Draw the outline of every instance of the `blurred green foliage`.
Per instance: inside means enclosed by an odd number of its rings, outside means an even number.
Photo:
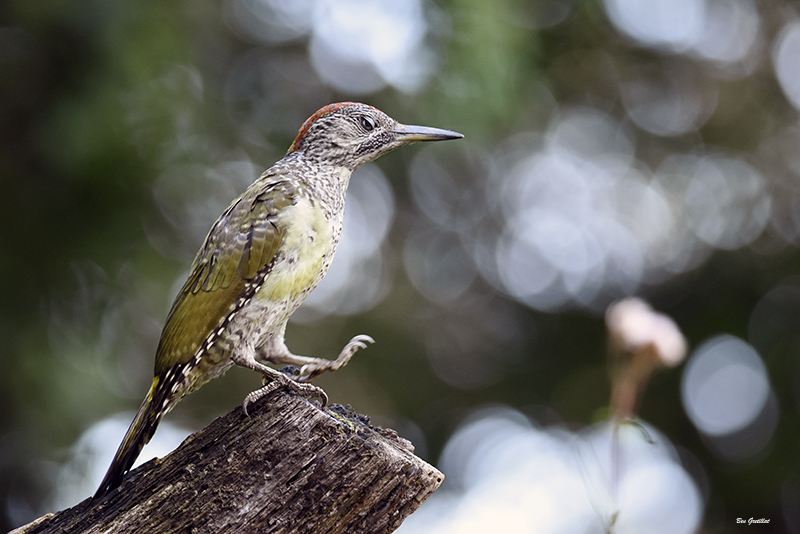
[[[785,100],[763,51],[760,66],[745,76],[719,76],[719,68],[688,55],[644,47],[617,32],[598,2],[549,3],[564,12],[549,25],[539,25],[541,5],[524,1],[444,0],[422,4],[430,30],[425,43],[438,58],[433,74],[417,93],[386,88],[365,96],[342,93],[320,80],[308,60],[308,36],[281,41],[254,41],[231,23],[231,2],[91,2],[8,0],[0,10],[0,334],[4,342],[0,354],[0,531],[45,512],[56,471],[71,444],[93,423],[116,412],[135,409],[150,380],[155,344],[175,290],[203,236],[170,233],[171,215],[156,199],[160,175],[175,168],[222,173],[225,162],[248,160],[262,170],[281,157],[303,120],[322,105],[339,100],[365,100],[404,122],[452,129],[466,134],[463,145],[417,147],[382,159],[379,165],[390,181],[396,200],[396,217],[386,244],[391,282],[386,298],[366,313],[289,324],[288,345],[299,354],[332,355],[352,334],[368,333],[378,341],[342,371],[319,379],[333,401],[348,404],[382,424],[408,430],[426,458],[434,463],[449,435],[471,410],[490,403],[508,404],[550,423],[587,424],[601,415],[609,393],[602,308],[575,304],[551,311],[535,310],[503,292],[487,277],[478,275],[462,296],[438,305],[417,291],[403,268],[403,247],[412,228],[433,226],[416,207],[407,177],[412,160],[425,150],[448,170],[465,193],[484,189],[497,154],[503,154],[515,134],[545,131],[553,115],[564,106],[592,106],[620,119],[636,141],[636,156],[654,168],[671,153],[690,153],[712,145],[758,161],[772,188],[798,186],[765,152],[764,141],[796,123],[796,110]],[[734,464],[716,456],[685,415],[680,398],[680,369],[667,370],[652,379],[640,415],[697,459],[709,480],[705,523],[710,531],[729,529],[736,515],[781,519],[781,492],[798,474],[799,323],[788,320],[760,350],[780,406],[778,429],[767,450],[746,462]],[[797,287],[800,256],[794,242],[781,241],[769,227],[754,243],[731,250],[714,250],[694,268],[639,287],[638,292],[676,320],[693,346],[714,335],[726,332],[750,341],[751,314],[763,297],[779,284]],[[627,70],[645,67],[664,76],[677,67],[691,72],[701,87],[713,86],[717,96],[708,120],[680,136],[658,136],[636,128],[626,117],[619,80]],[[196,429],[237,405],[259,382],[251,373],[235,370],[183,401],[170,417]],[[775,38],[790,2],[758,3],[765,43]],[[443,381],[435,362],[477,372],[475,388]],[[262,77],[236,77],[244,61],[259,62]],[[197,227],[209,228],[218,212],[200,212]],[[224,207],[243,186],[237,181],[229,197],[212,199]],[[480,233],[494,220],[489,216],[469,232]],[[432,346],[447,354],[437,361]]]

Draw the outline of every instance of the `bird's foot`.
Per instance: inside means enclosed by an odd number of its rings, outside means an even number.
[[[301,368],[295,365],[286,365],[286,366],[279,368],[278,371],[279,372],[294,380],[298,380],[301,375]]]
[[[308,383],[324,372],[329,371],[335,371],[346,365],[358,349],[363,349],[367,348],[367,343],[375,343],[374,339],[367,335],[361,334],[352,338],[342,350],[336,360],[329,360],[321,358],[315,358],[312,362],[306,363],[300,368],[300,378],[296,379],[300,382]]]
[[[323,408],[328,404],[328,396],[320,387],[305,383],[300,383],[290,378],[287,375],[277,372],[273,375],[271,374],[272,381],[247,395],[242,404],[243,412],[249,417],[247,409],[248,405],[256,401],[278,389],[284,387],[294,392],[303,397],[308,398],[317,397],[321,399]]]

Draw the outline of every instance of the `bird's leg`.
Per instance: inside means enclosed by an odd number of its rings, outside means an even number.
[[[281,387],[285,387],[306,398],[319,397],[322,402],[322,407],[326,407],[328,400],[327,394],[319,387],[306,383],[299,383],[282,373],[255,360],[255,350],[251,347],[246,347],[241,350],[233,350],[232,360],[235,364],[260,373],[271,382],[247,395],[242,405],[244,411],[247,416],[247,406]]]
[[[307,383],[326,371],[335,371],[346,365],[357,350],[366,348],[366,343],[375,343],[369,335],[360,335],[353,337],[343,349],[335,360],[297,355],[290,352],[284,341],[283,329],[266,343],[258,348],[258,356],[262,361],[278,364],[286,364],[300,367],[299,377],[295,379],[299,382]]]

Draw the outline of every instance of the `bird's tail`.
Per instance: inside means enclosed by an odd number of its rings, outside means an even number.
[[[138,411],[115,455],[111,465],[94,496],[96,500],[119,486],[125,473],[131,468],[143,448],[152,438],[161,419],[168,409],[166,407],[166,399],[156,393],[160,379],[156,376],[149,391]]]

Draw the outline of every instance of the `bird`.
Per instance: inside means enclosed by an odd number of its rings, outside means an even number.
[[[190,274],[172,304],[157,346],[152,383],[93,498],[98,499],[116,489],[156,430],[160,421],[182,398],[236,365],[261,373],[263,386],[247,395],[241,406],[247,415],[247,405],[282,387],[305,397],[321,399],[322,408],[328,403],[326,392],[309,382],[325,371],[335,371],[346,364],[357,350],[365,348],[374,339],[364,334],[353,337],[334,360],[296,355],[287,348],[284,338],[287,321],[329,269],[341,235],[346,193],[353,170],[396,148],[419,141],[433,141],[462,138],[463,134],[441,129],[401,124],[373,106],[355,102],[339,102],[322,107],[304,122],[284,157],[274,164],[229,205],[212,226],[190,267]],[[291,376],[265,364],[286,364],[300,370]]]

